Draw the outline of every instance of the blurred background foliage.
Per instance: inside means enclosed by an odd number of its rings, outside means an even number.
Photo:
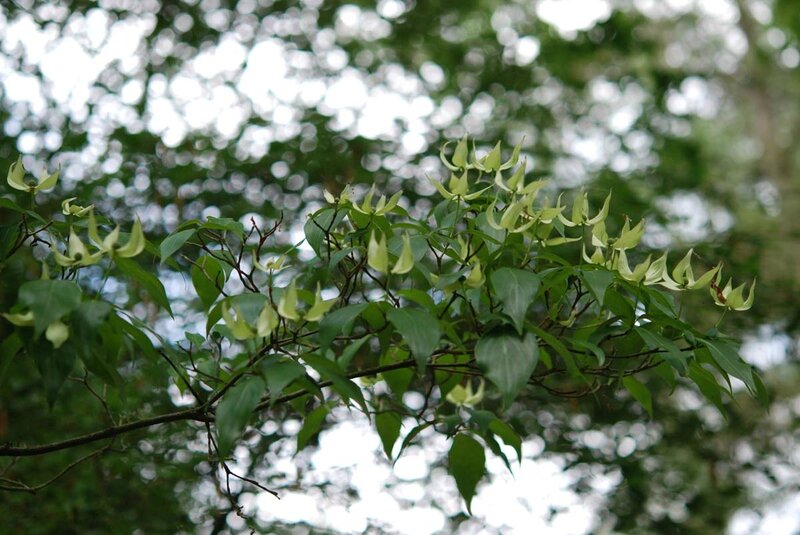
[[[518,401],[512,409],[515,426],[529,436],[526,451],[559,467],[581,500],[545,512],[552,533],[785,533],[799,529],[797,339],[800,326],[800,160],[794,146],[800,130],[800,13],[794,0],[466,0],[458,2],[398,1],[143,0],[63,1],[12,0],[0,6],[0,159],[4,169],[22,152],[28,168],[63,166],[62,189],[48,198],[54,207],[66,196],[93,202],[117,218],[139,213],[152,240],[168,233],[181,221],[210,215],[270,221],[283,213],[286,228],[300,230],[307,214],[321,205],[323,188],[336,192],[347,184],[404,190],[406,206],[425,209],[432,190],[424,175],[441,176],[437,154],[442,142],[470,133],[481,146],[501,138],[508,146],[522,139],[531,174],[553,178],[553,192],[584,187],[598,200],[612,188],[616,213],[649,218],[645,243],[681,254],[691,246],[708,267],[721,259],[738,280],[758,278],[756,306],[748,313],[726,317],[722,329],[744,340],[744,356],[762,370],[774,398],[768,414],[743,396],[722,416],[691,391],[658,383],[656,417],[652,422],[624,395],[566,402],[539,394]],[[337,528],[323,512],[361,499],[349,477],[314,477],[310,455],[292,457],[281,438],[296,431],[276,414],[274,424],[260,430],[241,468],[279,490],[314,496],[322,510],[303,518],[281,518],[279,501],[263,507],[250,488],[238,491],[246,518],[242,520],[225,500],[203,456],[202,432],[185,426],[165,427],[146,440],[128,436],[125,451],[95,458],[36,495],[0,494],[0,533],[99,533],[246,532],[250,527],[272,533],[399,529],[376,512],[359,528]],[[74,430],[98,428],[96,400],[69,393],[81,384],[66,385],[62,404],[49,413],[33,368],[0,384],[0,442],[14,424],[36,428],[42,443]],[[471,520],[459,515],[454,488],[443,488],[442,449],[430,443],[432,469],[419,476],[426,492],[408,499],[407,483],[387,475],[384,491],[406,512],[420,506],[439,511],[443,530],[507,532],[514,519],[497,520],[485,511]],[[712,326],[719,314],[704,296],[684,303],[685,313],[698,324]],[[30,478],[45,481],[71,460],[67,453],[28,465]],[[136,402],[154,407],[177,403],[165,380],[162,389],[144,385]],[[0,306],[13,303],[18,273],[7,271],[0,286]],[[583,529],[562,521],[582,507],[590,513]],[[528,504],[524,514],[535,515],[540,506]]]

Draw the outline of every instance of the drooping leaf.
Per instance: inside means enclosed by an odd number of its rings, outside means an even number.
[[[483,446],[468,434],[460,433],[454,437],[448,456],[448,470],[455,480],[459,492],[466,502],[467,509],[471,515],[471,503],[476,491],[477,485],[483,476],[485,468],[485,454]]]
[[[390,411],[379,412],[375,417],[375,424],[387,458],[392,459],[392,450],[399,436],[401,427],[401,421],[400,417],[397,413]]]
[[[320,321],[319,328],[318,342],[322,351],[326,350],[337,336],[344,330],[345,326],[351,322],[367,308],[368,303],[360,303],[346,306],[335,310],[329,313]]]
[[[502,439],[504,443],[514,448],[519,462],[521,463],[522,457],[521,455],[522,441],[519,435],[505,421],[495,418],[489,423],[489,430]]]
[[[575,361],[575,357],[560,340],[550,333],[536,326],[531,326],[531,330],[537,334],[540,338],[554,349],[562,358],[568,371],[572,377],[581,377],[582,375]]]
[[[526,384],[534,370],[538,361],[538,342],[536,336],[531,333],[526,333],[522,338],[513,332],[498,330],[484,335],[477,344],[475,348],[476,361],[486,372],[486,377],[496,386],[503,396],[504,405],[508,406]]]
[[[651,418],[653,417],[653,413],[652,396],[650,390],[642,383],[632,376],[627,376],[622,379],[623,385],[633,398],[639,402],[644,407]]]
[[[215,417],[217,432],[219,453],[223,457],[227,456],[236,441],[243,431],[266,388],[264,381],[259,377],[246,377],[226,392],[216,408]]]
[[[723,416],[726,414],[722,400],[722,393],[725,391],[717,381],[713,374],[696,362],[691,362],[688,372],[689,378],[696,384],[703,395],[714,404]]]
[[[211,306],[220,294],[223,287],[226,281],[226,274],[219,260],[207,255],[203,255],[197,260],[196,264],[192,266],[191,275],[193,285],[206,311]]]
[[[270,397],[270,403],[274,403],[276,399],[280,396],[284,389],[296,379],[305,374],[305,368],[300,364],[290,359],[271,359],[264,362],[261,368],[263,375],[266,379]]]
[[[492,286],[503,307],[503,312],[511,318],[517,330],[521,335],[525,315],[539,289],[540,283],[539,277],[532,272],[509,268],[502,268],[493,272],[490,277]]]
[[[344,219],[346,215],[346,211],[342,210],[337,211],[332,208],[324,208],[310,217],[304,226],[304,230],[307,242],[318,256],[323,257],[323,245],[325,241],[325,236],[327,232],[337,227]]]
[[[581,270],[580,275],[597,301],[602,306],[604,302],[606,291],[614,280],[614,276],[612,272],[604,269],[595,269],[593,270]]]
[[[718,339],[714,340],[706,339],[699,340],[709,351],[717,364],[727,373],[743,381],[751,392],[756,392],[757,388],[753,376],[752,366],[744,361],[739,355],[735,347],[729,342]]]
[[[428,359],[436,348],[439,342],[441,331],[437,319],[425,310],[408,308],[392,308],[387,311],[387,318],[394,326],[408,345],[421,373],[425,366]]]
[[[76,359],[76,353],[73,347],[74,340],[56,350],[51,343],[42,338],[31,341],[27,349],[27,353],[33,356],[42,379],[48,404],[53,407],[58,393],[67,377],[72,370]]]
[[[309,413],[305,418],[302,426],[297,436],[297,452],[299,452],[307,446],[312,438],[318,433],[323,422],[329,411],[328,407],[325,405],[321,405]]]
[[[644,342],[650,349],[664,351],[663,358],[681,374],[685,374],[687,370],[687,355],[683,353],[673,341],[654,331],[643,326],[634,328],[635,332],[641,337]]]
[[[16,356],[23,347],[23,341],[17,333],[13,333],[4,338],[0,344],[0,389],[2,389],[4,380]]]
[[[78,354],[88,370],[103,380],[106,384],[118,388],[123,384],[123,380],[116,368],[116,359],[121,343],[108,342],[108,349],[98,342],[103,333],[113,334],[115,338],[122,334],[117,329],[103,330],[104,323],[111,311],[111,307],[108,303],[101,301],[84,301],[71,315],[71,328],[74,332],[75,339],[80,341],[76,346]]]
[[[52,323],[76,309],[80,304],[82,292],[79,286],[73,282],[60,280],[35,280],[23,284],[19,290],[19,302],[33,312],[34,318],[34,330],[36,337]]]
[[[172,310],[163,285],[159,279],[152,273],[142,268],[136,261],[126,258],[116,257],[114,261],[117,267],[127,276],[141,285],[156,303],[169,313],[172,317]]]
[[[346,377],[337,363],[312,353],[302,355],[303,360],[318,372],[322,378],[329,380],[332,384],[332,388],[346,401],[352,399],[356,401],[365,413],[367,413],[367,407],[360,388],[352,381]]]

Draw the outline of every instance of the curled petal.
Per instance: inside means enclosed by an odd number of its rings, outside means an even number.
[[[141,253],[144,249],[146,241],[144,236],[140,219],[137,217],[135,222],[134,222],[128,242],[123,246],[116,250],[116,254],[121,257],[128,258],[136,256]]]
[[[22,191],[28,191],[30,190],[29,186],[24,183],[25,169],[23,164],[21,154],[17,161],[11,164],[8,171],[7,178],[7,183],[13,188]]]
[[[270,335],[278,325],[279,321],[278,315],[270,303],[266,303],[257,320],[256,327],[256,336],[262,338]]]
[[[482,286],[485,281],[485,277],[482,270],[481,266],[480,261],[476,259],[470,272],[465,281],[466,285],[473,288],[478,288]]]
[[[34,316],[32,311],[29,311],[25,313],[4,313],[0,314],[7,320],[14,325],[19,326],[34,326]]]
[[[373,269],[381,273],[388,273],[388,254],[386,241],[386,237],[382,235],[380,240],[376,240],[374,230],[370,236],[367,253],[367,261],[369,266]]]
[[[413,253],[410,243],[410,237],[405,233],[402,238],[403,242],[401,253],[397,261],[391,271],[392,274],[400,274],[400,275],[408,273],[414,266]]]
[[[337,300],[338,299],[322,300],[320,285],[318,283],[315,297],[315,301],[305,316],[306,321],[318,321],[333,307]]]
[[[252,338],[256,335],[245,320],[243,315],[239,309],[234,304],[234,310],[236,313],[236,318],[234,319],[231,314],[227,303],[223,303],[222,308],[222,316],[226,324],[231,331],[235,339],[242,340]]]
[[[297,303],[298,299],[295,282],[293,280],[291,284],[286,290],[280,300],[278,306],[278,314],[282,317],[289,320],[298,321],[300,320],[300,316],[297,310]]]

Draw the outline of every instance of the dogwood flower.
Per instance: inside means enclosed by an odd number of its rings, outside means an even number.
[[[95,253],[90,253],[88,248],[82,241],[71,227],[68,241],[67,254],[65,255],[58,250],[54,243],[51,243],[51,249],[54,255],[54,258],[57,264],[66,267],[87,266],[97,263],[103,255],[103,251],[99,251]]]
[[[75,205],[73,205],[70,203],[78,197],[73,197],[66,199],[62,202],[62,213],[65,215],[73,215],[78,217],[82,217],[92,211],[95,205],[90,205],[86,207]]]
[[[468,169],[473,167],[468,163],[468,139],[466,134],[457,144],[451,161],[448,161],[444,154],[445,149],[451,142],[449,141],[444,144],[440,150],[440,159],[447,168],[452,171],[457,171],[463,169]]]
[[[481,378],[477,392],[473,392],[471,381],[467,383],[466,387],[458,384],[451,389],[446,396],[446,400],[457,406],[473,407],[482,401],[484,397],[485,383]]]
[[[469,193],[468,178],[469,170],[465,170],[460,177],[452,173],[448,183],[448,188],[445,188],[441,182],[430,177],[427,178],[431,183],[444,198],[450,200],[457,199],[472,200],[478,197],[487,190],[491,188],[491,185],[477,192]]]
[[[494,148],[486,155],[478,161],[474,149],[472,156],[472,167],[481,171],[489,173],[509,169],[516,165],[519,159],[523,139],[515,146],[512,152],[512,156],[505,162],[501,164],[501,143],[498,141]]]
[[[323,190],[323,195],[327,202],[331,204],[340,205],[345,204],[349,202],[352,191],[351,187],[347,184],[342,191],[339,197],[335,197],[333,194],[326,190]]]
[[[675,267],[672,272],[672,278],[680,288],[695,289],[699,289],[708,285],[721,268],[721,263],[709,270],[700,277],[695,280],[691,264],[691,258],[693,254],[693,249],[690,249],[685,256]]]
[[[253,250],[253,265],[259,270],[267,272],[274,272],[283,269],[287,256],[283,255],[271,258],[263,262],[260,262],[259,254],[257,250]]]
[[[88,228],[89,236],[92,241],[102,252],[107,253],[111,256],[117,256],[125,258],[135,257],[143,251],[145,246],[146,241],[142,230],[141,221],[137,218],[133,225],[128,242],[120,247],[117,243],[119,239],[120,231],[120,227],[116,226],[105,238],[100,238],[93,210],[89,213],[89,221]]]
[[[732,282],[730,278],[723,289],[719,285],[722,279],[721,274],[718,270],[716,280],[710,286],[710,292],[716,305],[735,311],[744,311],[750,309],[754,301],[755,293],[754,294],[755,280],[751,285],[750,290],[746,299],[744,297],[745,282],[733,289]]]
[[[354,203],[352,205],[355,210],[361,213],[368,215],[373,213],[376,215],[380,216],[390,212],[397,204],[402,195],[402,191],[399,191],[392,196],[387,202],[385,195],[382,195],[373,209],[372,201],[375,191],[375,185],[373,185],[365,197],[360,207]]]
[[[7,183],[13,188],[22,191],[26,191],[30,193],[34,193],[38,191],[52,189],[56,185],[60,171],[60,169],[49,175],[48,175],[45,169],[37,182],[32,180],[26,183],[24,179],[26,171],[22,162],[22,157],[20,156],[17,161],[10,166],[7,176]]]

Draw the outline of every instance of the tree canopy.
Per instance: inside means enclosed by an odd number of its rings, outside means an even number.
[[[718,11],[669,3],[586,1],[585,18],[559,16],[557,2],[262,2],[17,2],[2,8],[0,160],[9,173],[0,190],[0,445],[5,529],[49,533],[72,517],[76,532],[145,531],[283,529],[278,520],[259,516],[253,502],[263,494],[354,495],[351,481],[317,477],[307,455],[344,421],[369,422],[391,466],[406,453],[430,449],[431,482],[443,467],[463,507],[429,493],[420,502],[445,511],[450,527],[478,522],[465,516],[482,481],[495,480],[494,459],[513,471],[536,443],[572,477],[570,487],[605,504],[593,522],[621,530],[703,533],[728,527],[736,510],[786,489],[792,425],[778,415],[792,412],[791,368],[783,363],[761,375],[739,355],[738,342],[791,345],[797,327],[796,290],[796,161],[786,142],[796,127],[797,21],[790,2],[724,2]],[[594,487],[598,473],[615,481],[611,494]],[[37,509],[46,512],[33,525],[25,520]]]

